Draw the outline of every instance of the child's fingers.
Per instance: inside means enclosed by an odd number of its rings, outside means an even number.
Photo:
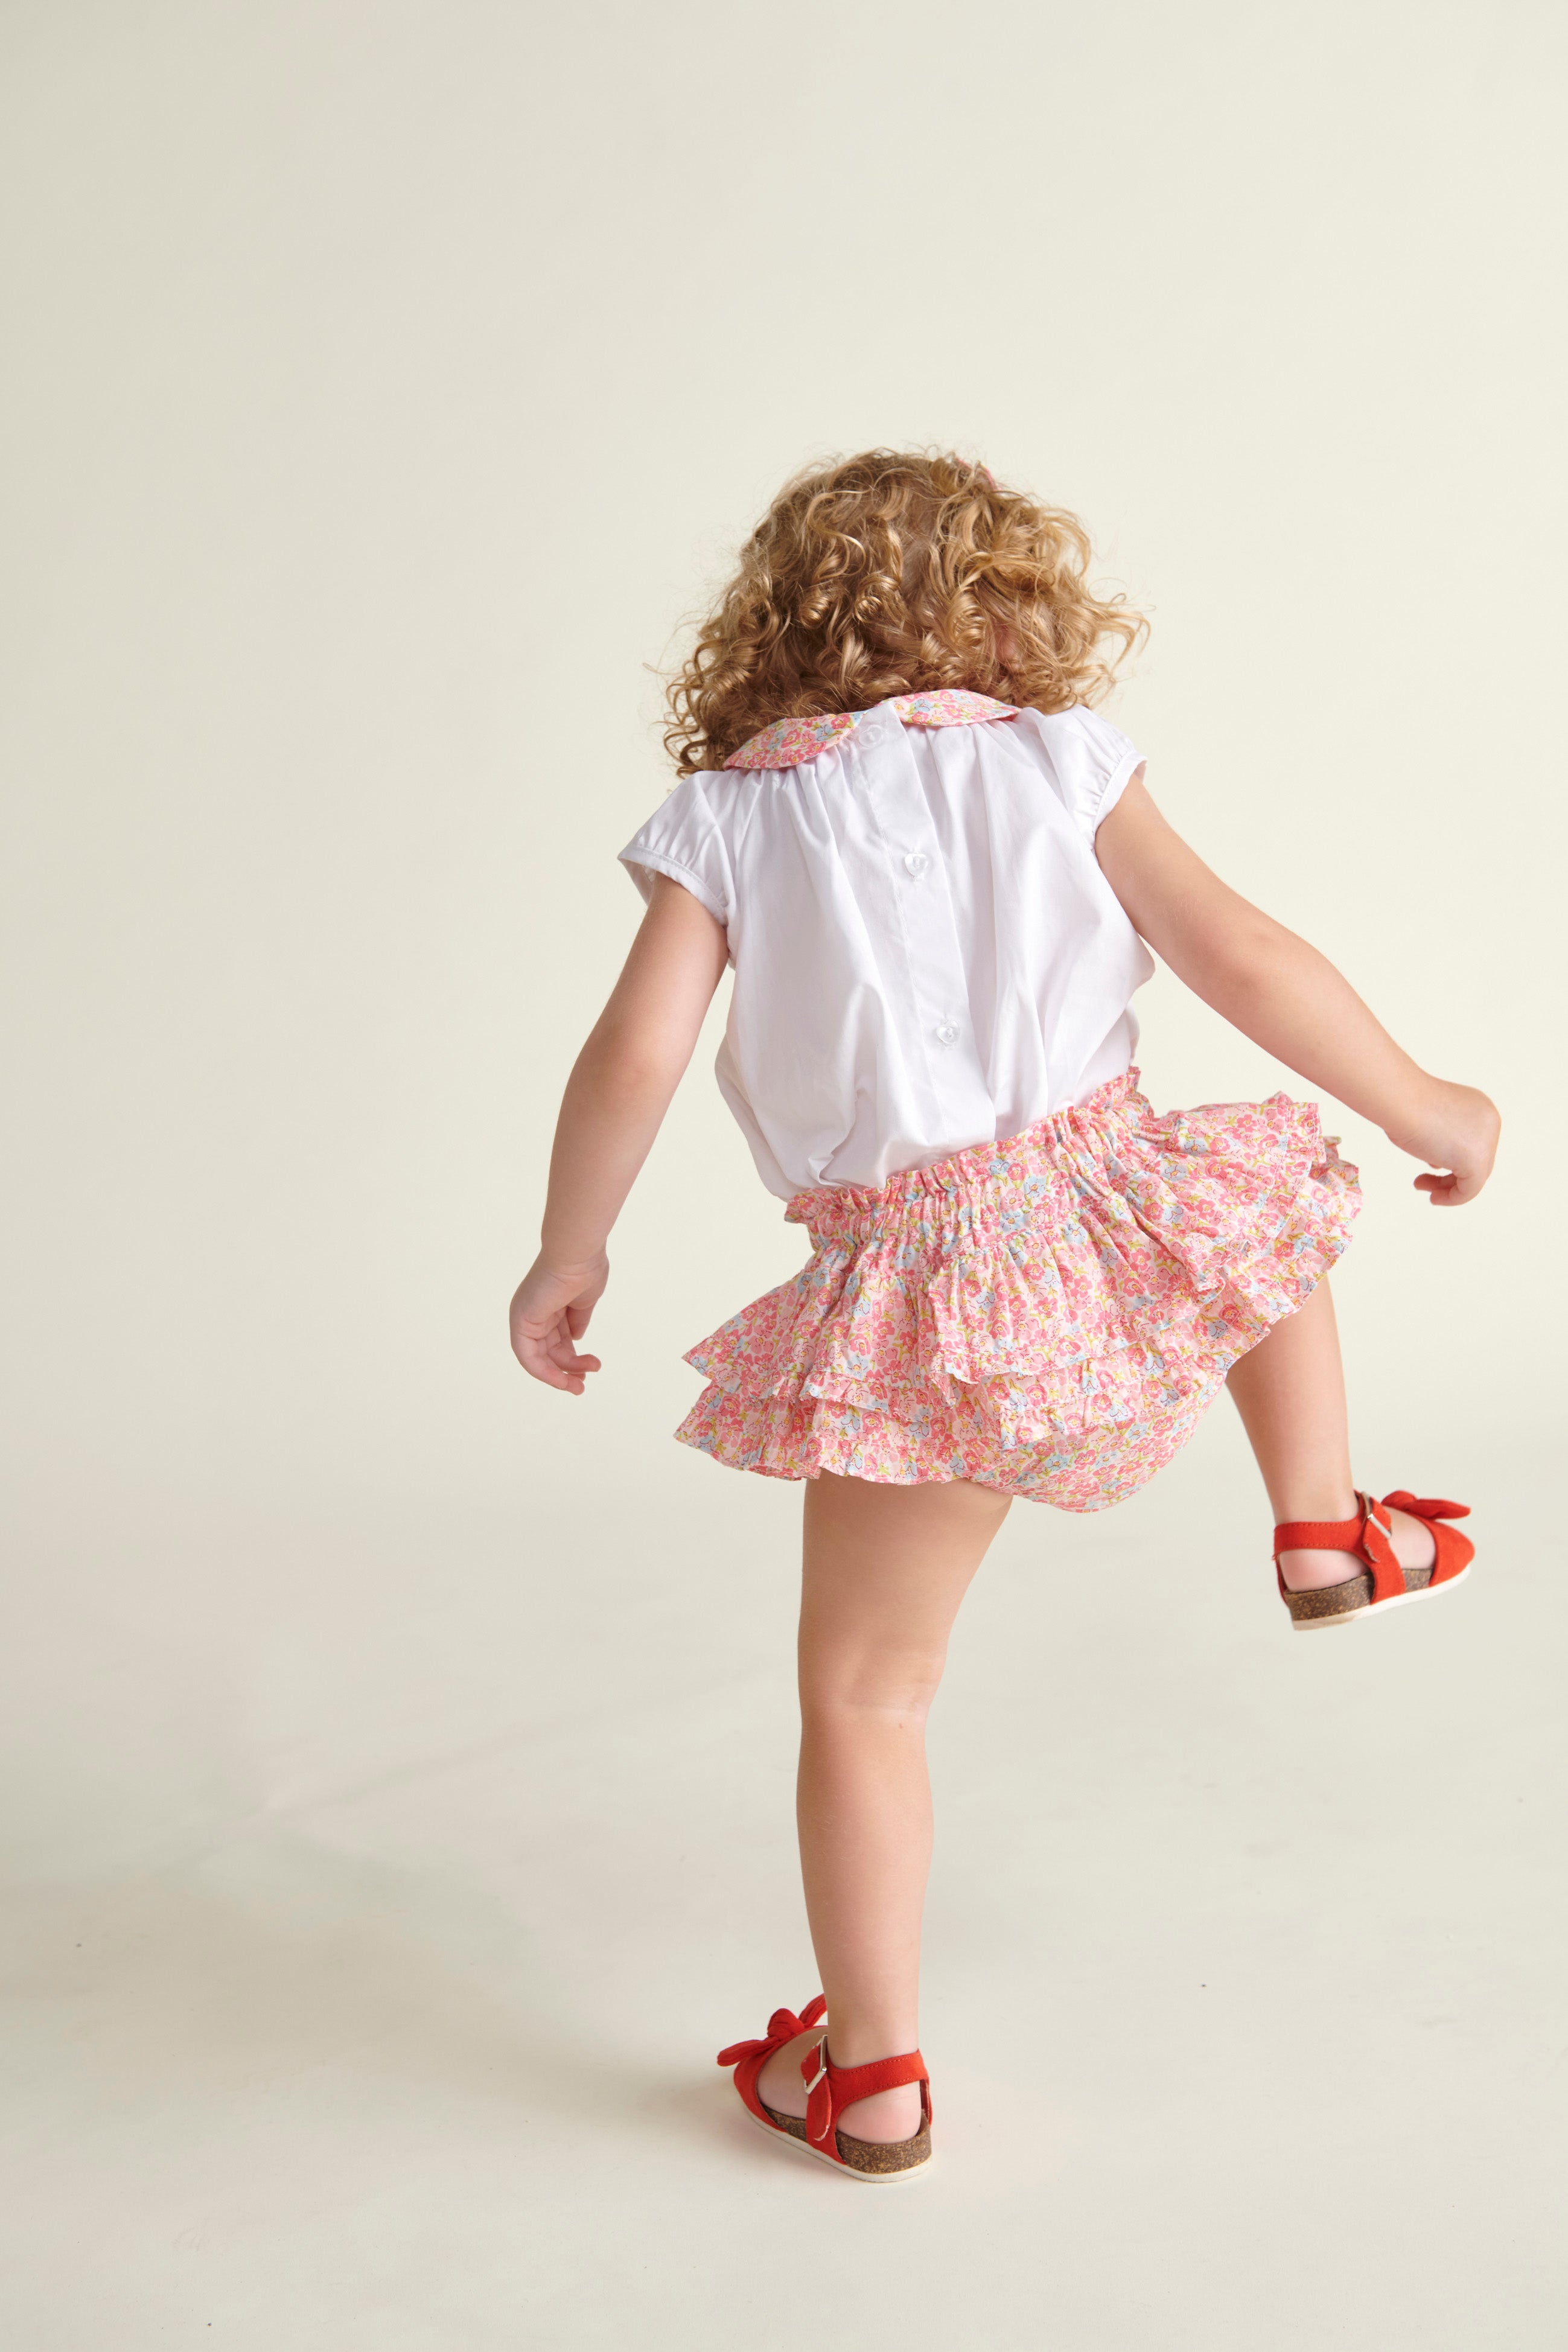
[[[545,1384],[558,1388],[567,1386],[567,1375],[554,1361],[545,1346],[535,1336],[519,1333],[513,1339],[513,1352],[524,1370]]]
[[[600,1369],[600,1361],[596,1357],[578,1352],[573,1343],[574,1334],[570,1313],[557,1318],[549,1331],[547,1343],[552,1359],[558,1368],[575,1375]]]
[[[598,1360],[591,1358],[574,1359],[566,1364],[558,1364],[547,1355],[533,1356],[520,1351],[520,1359],[525,1370],[543,1383],[563,1391],[579,1395],[584,1393],[585,1375],[600,1369]]]
[[[1475,1197],[1485,1179],[1451,1173],[1424,1174],[1414,1180],[1415,1187],[1426,1192],[1430,1204],[1437,1207],[1463,1205]]]
[[[523,1369],[543,1383],[574,1394],[583,1394],[585,1376],[602,1368],[598,1358],[577,1352],[558,1323],[542,1331],[520,1328],[513,1335],[513,1350]]]

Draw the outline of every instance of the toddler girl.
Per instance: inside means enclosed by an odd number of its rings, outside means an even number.
[[[1279,1589],[1296,1631],[1346,1626],[1458,1581],[1472,1557],[1457,1503],[1354,1488],[1328,1269],[1346,1245],[1359,1187],[1308,1102],[1215,1105],[1156,1117],[1138,1088],[1131,997],[1154,969],[1149,948],[1235,1026],[1436,1171],[1415,1178],[1436,1207],[1472,1200],[1490,1171],[1500,1121],[1485,1096],[1420,1070],[1321,954],[1226,888],[1167,825],[1143,786],[1141,754],[1091,708],[1143,625],[1089,589],[1082,529],[958,458],[875,451],[798,478],[774,500],[674,688],[668,741],[683,781],[621,855],[648,907],[620,978],[568,1081],[556,1136],[540,1255],[511,1302],[513,1349],[535,1378],[576,1395],[599,1362],[578,1349],[607,1276],[605,1239],[658,1129],[726,966],[734,977],[718,1078],[763,1179],[814,1244],[805,1268],[689,1351],[709,1383],[677,1434],[731,1466],[805,1482],[798,1822],[805,1901],[824,1993],[721,2055],[755,2123],[854,2181],[910,2179],[930,2160],[931,2095],[916,2033],[920,1927],[931,1832],[922,1731],[958,1604],[1015,1496],[1093,1511],[1132,1493],[1179,1449],[1224,1383],[1237,1404],[1274,1512]]]

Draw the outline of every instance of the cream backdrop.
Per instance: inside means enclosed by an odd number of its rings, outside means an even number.
[[[21,2178],[27,2345],[740,2342],[692,2213],[726,2212],[727,2116],[708,2095],[710,2045],[805,1995],[811,1968],[788,1877],[788,1661],[795,1496],[679,1453],[667,1434],[695,1391],[679,1350],[774,1280],[804,1249],[755,1181],[710,1076],[719,1013],[613,1246],[605,1361],[580,1403],[531,1387],[510,1365],[502,1318],[531,1251],[555,1099],[637,913],[614,856],[668,782],[656,670],[779,479],[805,459],[876,442],[952,444],[1079,510],[1154,634],[1111,709],[1172,819],[1242,889],[1320,943],[1430,1066],[1502,1104],[1506,1153],[1484,1201],[1439,1218],[1408,1188],[1414,1169],[1347,1112],[1329,1118],[1364,1172],[1368,1207],[1338,1285],[1366,1477],[1470,1496],[1492,1529],[1490,1600],[1382,1653],[1415,1715],[1342,1800],[1360,1815],[1416,1789],[1473,1713],[1519,1743],[1412,1917],[1510,1917],[1518,1969],[1543,1967],[1541,1922],[1498,1859],[1503,1805],[1560,1771],[1552,1720],[1556,1521],[1533,1481],[1560,1448],[1563,16],[1495,5],[659,8],[12,0],[0,17],[5,312],[9,1629],[2,1830],[39,2130]],[[975,1601],[969,1719],[1004,1786],[1094,1774],[1104,1722],[1163,1724],[1149,1771],[1181,1779],[1182,1694],[1162,1670],[1173,1543],[1205,1590],[1197,1671],[1292,1725],[1281,1769],[1317,1770],[1325,1737],[1269,1598],[1264,1505],[1223,1412],[1150,1495],[1111,1520],[1018,1510]],[[1233,2180],[1266,2252],[1201,2293],[1217,2211],[1167,2247],[1154,2218],[1169,2172],[1186,2173],[1181,2097],[1151,2124],[1126,2084],[1102,2156],[1124,2190],[1140,2145],[1164,2150],[1090,2278],[1056,2244],[1051,2293],[1076,2345],[1326,2341],[1333,2308],[1318,2288],[1288,2308],[1300,2248]],[[1160,1106],[1297,1083],[1162,975],[1146,992],[1142,1065]],[[942,2240],[942,2275],[905,2277],[900,2341],[952,2343],[966,2266],[984,2252],[993,2342],[1039,2341],[1006,2297],[1048,2222]],[[532,2135],[593,2126],[574,2163],[620,2183],[613,2239],[570,2199],[515,2273],[513,2089]],[[1475,2342],[1480,2315],[1421,2237],[1366,2280],[1379,2326],[1410,2315],[1433,2346]],[[1538,2045],[1479,2069],[1500,2263],[1546,2142],[1486,2105]],[[646,2177],[668,2092],[702,2187],[654,2232]],[[641,2005],[681,2021],[624,2159],[615,2084],[644,2062]],[[809,2216],[739,2173],[754,2260]],[[1055,1578],[1066,1601],[1049,1700],[1021,1672]],[[997,1721],[1074,1722],[1086,1674],[1082,1744],[984,1748]],[[495,2226],[471,2220],[464,2098],[481,2107]],[[1342,2178],[1348,2077],[1317,2122],[1312,2183]],[[1377,1717],[1377,1672],[1330,1662],[1339,1718]],[[1347,1927],[1342,1965],[1397,1976],[1415,1962]],[[1022,1936],[1003,1895],[972,1889],[986,1946]],[[422,2102],[444,2105],[439,2179],[421,2178]],[[723,1858],[763,1840],[753,1912]],[[1316,1888],[1301,1916],[1354,1921],[1361,1897]],[[942,2043],[968,2063],[961,1965]],[[1128,1764],[1124,1825],[1142,1816],[1142,1765]]]

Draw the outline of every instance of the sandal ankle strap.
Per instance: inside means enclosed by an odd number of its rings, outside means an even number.
[[[1276,1559],[1282,1551],[1304,1549],[1333,1549],[1354,1553],[1360,1550],[1363,1518],[1360,1515],[1348,1520],[1337,1522],[1292,1522],[1280,1524],[1274,1529],[1274,1552]]]
[[[831,2061],[826,2037],[800,2065],[808,2095],[806,2137],[815,2145],[837,2158],[836,2129],[838,2115],[847,2107],[877,2094],[917,2082],[921,2085],[922,2122],[929,2126],[931,2116],[928,2072],[920,2050],[851,2067],[840,2068]]]
[[[1311,1549],[1346,1551],[1372,1573],[1373,1603],[1402,1594],[1405,1591],[1404,1576],[1392,1545],[1390,1522],[1385,1505],[1357,1489],[1358,1517],[1340,1522],[1287,1522],[1275,1527],[1273,1553],[1277,1563],[1283,1551]]]

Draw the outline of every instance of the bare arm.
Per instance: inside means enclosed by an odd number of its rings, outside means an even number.
[[[618,981],[568,1078],[556,1129],[539,1255],[510,1302],[512,1349],[526,1370],[549,1384],[579,1395],[600,1360],[575,1349],[607,1279],[606,1237],[652,1145],[686,1066],[728,959],[724,930],[689,892],[667,876],[654,876],[652,899]]]
[[[1166,824],[1141,781],[1134,782],[1100,828],[1095,844],[1101,868],[1141,935],[1183,981],[1237,1028],[1306,1078],[1382,1127],[1396,1145],[1441,1172],[1415,1179],[1435,1205],[1458,1205],[1476,1196],[1492,1169],[1500,1125],[1497,1110],[1482,1093],[1428,1075],[1397,1045],[1332,964],[1316,950],[1228,888]]]

